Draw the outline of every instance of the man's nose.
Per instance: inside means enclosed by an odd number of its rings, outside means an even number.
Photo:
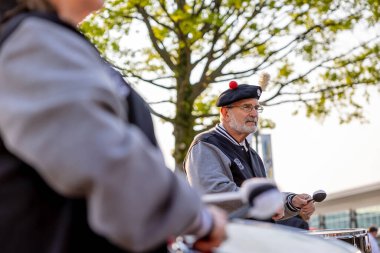
[[[249,112],[249,116],[254,116],[254,117],[258,116],[258,112],[254,109],[256,108],[251,108],[253,109]]]

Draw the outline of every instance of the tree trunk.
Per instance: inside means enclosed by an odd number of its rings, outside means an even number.
[[[177,106],[177,110],[174,127],[174,132],[173,132],[175,139],[175,143],[173,155],[175,160],[176,170],[182,170],[182,164],[185,158],[188,149],[194,137],[195,133],[193,128],[195,119],[192,115],[192,108],[193,104],[187,100],[181,100],[183,101],[178,101]]]
[[[174,124],[174,131],[175,143],[173,155],[176,166],[175,170],[183,171],[182,168],[182,164],[185,158],[188,148],[192,141],[195,134],[194,129],[193,130],[195,120],[192,115],[194,100],[192,97],[193,87],[190,81],[191,71],[192,73],[191,64],[191,50],[186,46],[187,36],[181,32],[178,33],[178,38],[181,43],[179,43],[177,65],[175,71],[177,87],[176,114]]]

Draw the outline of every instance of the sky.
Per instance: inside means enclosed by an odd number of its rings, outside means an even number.
[[[314,119],[308,119],[304,115],[292,116],[292,106],[283,106],[271,108],[265,108],[263,114],[276,122],[276,128],[272,130],[262,131],[271,135],[274,172],[275,180],[282,191],[311,194],[317,190],[324,189],[327,194],[346,190],[377,182],[380,184],[380,95],[374,92],[371,98],[371,103],[364,108],[369,124],[363,124],[356,122],[346,125],[339,125],[338,120],[333,118],[328,118],[323,122],[319,122]],[[157,137],[169,168],[174,168],[174,162],[170,154],[173,147],[172,127],[168,124],[163,124],[156,119],[155,124]]]

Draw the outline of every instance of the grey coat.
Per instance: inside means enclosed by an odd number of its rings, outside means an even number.
[[[210,225],[210,217],[203,207],[197,195],[184,183],[180,182],[166,167],[160,150],[152,145],[136,126],[126,123],[126,114],[124,102],[125,91],[121,92],[96,51],[84,40],[70,31],[50,22],[32,17],[24,21],[2,46],[0,52],[0,127],[1,137],[7,149],[19,158],[32,166],[54,191],[66,197],[84,198],[87,200],[89,225],[97,233],[122,248],[139,251],[149,249],[166,240],[169,235],[177,235],[185,233],[203,235]]]

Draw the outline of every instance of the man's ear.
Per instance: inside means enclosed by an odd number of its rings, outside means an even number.
[[[220,112],[224,119],[228,119],[228,108],[225,107],[221,107],[220,110]]]

